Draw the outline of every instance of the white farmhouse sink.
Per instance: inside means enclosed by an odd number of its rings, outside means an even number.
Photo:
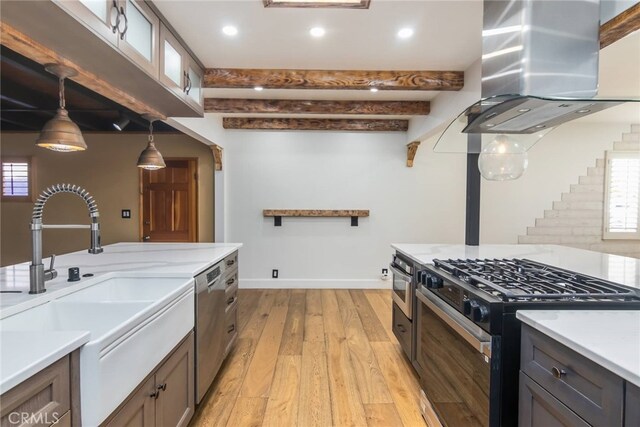
[[[44,304],[0,320],[0,328],[4,331],[44,331],[77,330],[90,332],[90,341],[80,349],[81,411],[83,426],[98,426],[194,327],[194,284],[192,278],[133,277],[108,275],[104,280],[96,279],[95,284]]]

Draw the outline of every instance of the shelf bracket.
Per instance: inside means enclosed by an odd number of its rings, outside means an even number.
[[[406,166],[409,167],[413,167],[413,164],[414,160],[418,147],[421,143],[420,141],[415,141],[408,144],[407,145],[407,161]]]

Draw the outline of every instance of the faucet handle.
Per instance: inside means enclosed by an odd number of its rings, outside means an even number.
[[[46,281],[54,279],[57,277],[57,272],[54,268],[55,258],[55,254],[52,254],[50,262],[50,267],[49,269],[44,271],[44,280]]]
[[[52,271],[54,270],[54,266],[56,254],[52,254],[50,258],[50,265],[49,270]]]

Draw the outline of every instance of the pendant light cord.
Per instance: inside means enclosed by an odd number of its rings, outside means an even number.
[[[153,133],[153,121],[149,121],[149,138],[148,136],[149,143],[153,143],[153,138],[154,140]]]
[[[64,82],[64,78],[59,78],[59,99],[60,109],[65,109],[65,101]]]

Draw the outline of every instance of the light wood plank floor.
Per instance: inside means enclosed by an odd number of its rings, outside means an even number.
[[[425,427],[419,411],[419,387],[416,375],[402,351],[391,329],[391,296],[389,290],[239,290],[239,337],[213,385],[194,416],[191,426],[304,426],[385,426]]]

